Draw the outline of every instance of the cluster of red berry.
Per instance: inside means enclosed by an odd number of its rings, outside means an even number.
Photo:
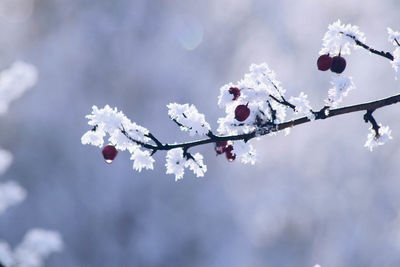
[[[219,155],[225,153],[227,160],[230,161],[230,162],[235,160],[236,156],[236,154],[232,153],[233,149],[233,147],[232,145],[228,145],[228,142],[226,141],[217,141],[215,145],[215,150],[218,156]]]
[[[225,153],[227,160],[231,162],[235,160],[236,156],[236,154],[232,153],[233,149],[233,145],[228,145],[228,141],[217,141],[215,145],[215,150],[218,156],[224,153]],[[248,118],[250,114],[250,110],[248,107],[248,102],[246,105],[242,104],[238,105],[235,109],[235,119],[240,122],[244,121]],[[232,87],[229,89],[229,93],[233,96],[232,100],[234,101],[238,99],[240,97],[241,93],[240,94],[240,89],[236,87]]]
[[[239,105],[235,108],[235,119],[242,123],[244,121],[249,117],[250,113],[250,109],[248,108],[248,104],[245,105],[243,104]],[[233,101],[237,100],[240,96],[241,95],[240,90],[240,89],[236,87],[232,87],[229,89],[229,93],[233,95]]]
[[[331,58],[329,54],[322,55],[318,58],[317,62],[317,66],[319,70],[324,71],[330,69],[332,72],[340,74],[341,73],[345,70],[346,65],[346,61],[340,54],[337,56],[332,57]]]

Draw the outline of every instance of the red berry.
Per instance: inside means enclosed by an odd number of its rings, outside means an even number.
[[[332,58],[332,64],[330,68],[330,69],[332,72],[340,74],[341,73],[345,70],[346,64],[346,60],[342,57],[340,55]]]
[[[246,105],[240,104],[242,105],[238,105],[235,109],[235,119],[241,122],[242,122],[248,118],[250,114],[250,110]]]
[[[231,162],[235,160],[236,156],[236,154],[232,153],[233,150],[233,146],[232,145],[228,145],[225,150],[225,152],[227,160]]]
[[[218,155],[219,155],[225,152],[227,144],[227,141],[217,141],[215,145],[215,150],[217,154]]]
[[[232,87],[229,89],[229,93],[233,95],[233,99],[231,100],[237,100],[241,94],[240,91],[240,89],[236,87]]]
[[[118,153],[117,149],[112,145],[108,145],[103,148],[102,153],[105,160],[105,162],[109,164],[113,162]]]
[[[332,57],[329,56],[329,54],[325,54],[320,56],[317,61],[317,66],[319,70],[324,71],[325,71],[331,68],[332,62]]]

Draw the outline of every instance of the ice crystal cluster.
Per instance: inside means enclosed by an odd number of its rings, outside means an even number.
[[[167,105],[169,118],[177,124],[182,131],[186,131],[192,136],[201,136],[215,143],[217,155],[225,153],[229,161],[238,160],[244,163],[255,164],[257,156],[251,140],[236,138],[228,138],[252,134],[259,136],[266,134],[272,134],[279,130],[278,125],[287,121],[288,111],[295,117],[304,116],[313,121],[319,113],[313,110],[306,93],[302,92],[297,96],[286,96],[286,91],[282,86],[275,73],[266,63],[251,65],[249,71],[242,79],[235,83],[229,83],[221,87],[218,99],[218,105],[226,114],[218,119],[218,126],[215,133],[205,118],[204,114],[200,113],[194,105],[173,103]],[[186,168],[194,172],[195,176],[202,177],[207,170],[207,166],[203,163],[203,156],[198,153],[192,154],[187,150],[191,147],[184,144],[163,144],[157,139],[145,128],[129,120],[121,111],[106,105],[103,109],[93,106],[92,113],[86,116],[88,123],[92,128],[83,135],[81,139],[82,144],[89,144],[100,147],[104,146],[104,138],[108,138],[107,143],[122,151],[127,149],[131,154],[134,170],[153,169],[154,160],[152,155],[159,150],[167,150],[166,159],[166,173],[175,175],[175,181],[183,177]],[[350,55],[352,50],[360,48],[359,44],[365,42],[366,38],[358,27],[350,24],[345,25],[338,20],[330,25],[322,40],[321,55],[331,55],[337,58],[346,55]],[[327,94],[322,111],[327,115],[331,109],[337,108],[343,100],[355,86],[352,78],[342,74],[346,64],[342,57],[342,70],[335,72],[331,78],[331,87],[327,90]],[[381,126],[378,134],[372,129],[365,146],[371,150],[391,138],[391,130],[386,126]],[[398,42],[400,34],[388,28],[389,41],[396,46],[392,65],[396,72],[400,72],[400,46]],[[221,137],[226,138],[223,146],[217,147]],[[289,132],[290,128],[286,128],[285,133]]]
[[[261,125],[268,123],[280,123],[284,121],[286,117],[286,107],[276,101],[275,99],[282,101],[285,94],[286,90],[282,88],[280,83],[276,78],[276,74],[270,69],[266,63],[257,65],[253,63],[250,67],[250,72],[244,75],[243,79],[234,84],[230,83],[221,87],[218,102],[219,107],[225,110],[226,116],[218,119],[219,126],[217,130],[220,135],[230,135],[248,133],[256,130]],[[247,105],[250,110],[250,115],[242,122],[238,122],[235,118],[235,109],[239,104]],[[230,92],[230,88],[238,88],[240,91],[240,95],[236,100]]]
[[[338,107],[339,103],[343,102],[343,98],[347,96],[350,91],[355,88],[355,86],[353,82],[351,77],[343,76],[333,76],[331,82],[332,86],[333,87],[328,90],[328,97],[325,101],[325,105],[334,108]]]
[[[37,81],[37,70],[33,65],[20,61],[12,64],[11,67],[0,72],[0,115],[5,115],[8,110],[10,102],[18,98],[27,90],[34,86]],[[15,182],[11,181],[0,183],[0,214],[4,212],[9,207],[17,204],[23,201],[26,196],[26,191]],[[12,153],[0,148],[0,175],[4,174],[12,162]]]
[[[61,251],[63,246],[63,242],[61,237],[59,233],[57,232],[41,229],[36,229],[36,228],[28,231],[25,235],[21,243],[16,246],[13,251],[6,241],[0,240],[0,262],[4,265],[8,267],[14,266],[23,267],[38,267],[43,266],[44,260],[52,253]]]
[[[0,115],[5,115],[8,110],[10,102],[18,98],[27,90],[34,86],[37,81],[37,70],[33,65],[23,62],[16,62],[11,65],[11,67],[0,72]],[[23,201],[26,196],[26,191],[19,185],[15,182],[9,181],[0,183],[0,214],[6,211],[8,207],[15,205]],[[0,148],[0,175],[4,174],[12,162],[12,153]]]
[[[143,169],[153,169],[153,164],[154,160],[148,151],[141,149],[141,144],[149,143],[152,140],[147,136],[149,132],[147,129],[132,122],[120,111],[115,108],[113,109],[107,105],[104,108],[100,109],[96,106],[92,106],[92,114],[86,116],[89,120],[88,124],[93,127],[93,128],[83,135],[81,139],[82,144],[89,144],[100,147],[104,145],[104,138],[108,135],[108,142],[114,145],[117,149],[122,151],[127,150],[131,153],[131,158],[134,162],[132,167],[139,172]],[[130,138],[127,137],[128,134]]]
[[[8,168],[11,164],[13,159],[12,154],[8,151],[0,148],[0,175],[2,175]]]
[[[339,53],[342,55],[351,55],[351,48],[356,49],[361,48],[355,44],[354,40],[349,36],[352,36],[361,42],[365,42],[366,40],[364,33],[360,32],[358,26],[354,26],[350,24],[345,25],[339,20],[336,21],[328,26],[328,30],[325,34],[323,38],[323,44],[322,48],[319,53],[322,55],[325,54],[338,55]]]
[[[400,75],[400,32],[394,31],[390,28],[387,28],[388,33],[389,37],[388,36],[388,41],[396,47],[392,54],[394,58],[392,62],[391,61],[392,66],[396,73],[396,80]]]
[[[27,90],[34,86],[37,81],[37,70],[33,65],[23,62],[14,62],[11,67],[0,72],[0,115],[5,115],[8,110],[10,102],[18,98]],[[26,191],[15,182],[7,182],[5,183],[0,183],[0,214],[4,212],[8,207],[19,203],[25,199]],[[9,152],[0,148],[0,175],[2,175],[8,168],[12,162],[12,154]]]
[[[207,135],[211,129],[209,124],[205,120],[204,114],[199,113],[197,109],[194,105],[185,104],[183,105],[175,103],[171,103],[167,105],[168,109],[168,113],[169,117],[179,125],[182,131],[188,131],[191,137],[197,134],[202,135]]]
[[[2,266],[11,267],[11,266],[26,267],[39,267],[43,265],[43,261],[50,253],[62,250],[62,240],[60,234],[56,232],[40,229],[31,229],[26,234],[22,242],[13,250],[6,241],[0,239],[0,262]],[[0,115],[5,115],[8,110],[10,102],[18,98],[28,89],[35,85],[37,81],[37,71],[35,67],[27,63],[21,62],[16,62],[10,68],[5,70],[0,73]],[[11,206],[18,204],[24,200],[27,194],[26,190],[14,181],[0,182],[0,214],[4,212]],[[6,150],[0,149],[0,176],[5,173],[12,162],[12,154]]]
[[[207,170],[207,166],[203,163],[203,157],[199,152],[189,157],[186,156],[182,148],[176,148],[168,151],[166,158],[166,162],[167,174],[174,174],[177,180],[183,178],[185,168],[188,168],[194,172],[198,177],[202,177]]]
[[[371,152],[376,147],[382,145],[384,145],[388,140],[392,139],[391,132],[390,128],[387,126],[382,126],[382,124],[379,124],[378,134],[371,126],[369,133],[367,137],[367,140],[364,146],[368,148]]]
[[[19,204],[21,202],[26,198],[26,190],[24,189],[15,182],[11,181],[9,181],[4,183],[0,183],[0,214],[4,212],[8,207]]]
[[[36,68],[34,66],[24,62],[15,62],[9,69],[3,70],[0,74],[0,114],[3,114],[7,112],[10,102],[20,97],[26,90],[31,88],[37,81],[37,76],[38,76]]]

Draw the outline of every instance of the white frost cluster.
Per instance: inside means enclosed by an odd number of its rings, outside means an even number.
[[[394,50],[393,54],[394,58],[392,62],[391,61],[392,66],[395,71],[398,77],[399,75],[400,77],[400,47],[398,47]],[[397,77],[396,78],[397,80]]]
[[[366,39],[363,33],[359,31],[359,27],[348,24],[347,25],[341,24],[341,20],[337,20],[337,21],[333,23],[328,26],[328,30],[325,34],[323,38],[323,46],[319,53],[321,54],[326,54],[337,55],[341,52],[341,55],[351,54],[351,48],[356,49],[360,48],[356,44],[354,40],[346,35],[347,34],[353,36],[358,40],[364,43]]]
[[[153,164],[154,160],[148,151],[143,151],[138,143],[133,142],[122,133],[123,129],[132,139],[144,144],[150,142],[150,138],[146,136],[149,132],[147,129],[132,122],[120,111],[115,108],[113,110],[108,104],[104,108],[100,109],[96,106],[92,106],[92,113],[85,117],[89,120],[88,124],[94,128],[84,134],[81,139],[82,144],[90,144],[99,147],[103,146],[104,142],[104,138],[107,134],[109,135],[108,142],[114,145],[117,149],[122,151],[127,150],[131,153],[131,160],[134,160],[133,167],[134,169],[140,171],[143,169],[153,169]]]
[[[21,202],[26,198],[27,193],[25,189],[20,186],[15,182],[11,181],[8,182],[0,184],[0,214],[4,212],[8,207],[19,204]]]
[[[0,115],[6,113],[8,109],[10,102],[18,98],[28,89],[32,87],[36,84],[37,80],[37,69],[32,65],[28,64],[24,62],[15,62],[9,69],[3,70],[0,74]]]
[[[13,158],[11,153],[10,152],[3,149],[0,149],[0,175],[2,175],[8,168],[11,165],[12,161]]]
[[[376,134],[376,133],[372,127],[371,126],[370,131],[367,137],[367,140],[364,146],[368,148],[371,152],[374,148],[378,146],[383,145],[389,140],[392,139],[391,132],[390,128],[387,126],[382,126],[380,123],[379,125],[380,127],[378,131],[379,133],[378,137]]]
[[[199,152],[191,156],[194,158],[189,158],[185,157],[184,152],[182,148],[177,148],[168,151],[166,158],[166,162],[167,174],[174,174],[176,181],[183,178],[185,168],[189,168],[191,170],[195,173],[197,177],[203,177],[207,170],[207,166],[203,162],[203,157]]]
[[[313,120],[315,119],[315,115],[311,112],[312,110],[312,108],[308,99],[308,96],[303,92],[302,91],[298,97],[291,97],[289,100],[289,102],[295,106],[295,112],[299,114],[303,114],[309,118],[309,119]]]
[[[400,43],[400,32],[395,31],[388,27],[387,29],[389,37],[388,36],[388,41],[394,45],[394,46],[398,46],[398,43]]]
[[[21,243],[12,251],[9,245],[4,241],[0,241],[0,262],[7,266],[30,267],[38,267],[43,266],[44,260],[52,253],[61,251],[63,247],[63,242],[61,236],[58,232],[40,229],[30,229],[25,235]]]
[[[351,77],[341,76],[333,76],[332,79],[331,84],[334,86],[328,90],[328,97],[325,101],[326,106],[333,107],[331,108],[336,108],[343,99],[345,97],[348,95],[349,91],[353,90],[355,87]]]
[[[233,149],[234,148],[232,152],[236,155],[236,159],[240,159],[241,163],[247,164],[249,163],[253,165],[256,163],[256,152],[252,145],[241,140],[239,141],[235,141],[233,145]]]
[[[136,149],[132,154],[130,159],[134,161],[133,165],[133,169],[139,171],[140,173],[143,168],[148,169],[153,169],[153,164],[155,160],[152,158],[149,152],[150,151],[145,151],[138,149]]]
[[[171,103],[167,105],[168,109],[168,114],[171,119],[175,121],[179,124],[182,131],[189,131],[190,136],[193,136],[197,134],[202,135],[207,135],[211,129],[209,124],[205,120],[204,114],[199,113],[197,109],[194,105],[184,104]]]
[[[396,73],[395,79],[397,79],[400,74],[400,32],[394,31],[390,28],[387,28],[388,33],[389,37],[388,36],[388,41],[396,47],[392,54],[394,58],[392,62],[391,60],[391,64]]]
[[[276,119],[273,123],[278,123],[283,122],[286,116],[286,107],[276,102],[273,98],[281,101],[285,94],[285,90],[281,87],[280,83],[276,78],[276,74],[270,69],[266,63],[257,65],[253,63],[250,67],[250,72],[245,74],[244,78],[235,84],[230,83],[221,87],[218,102],[219,108],[225,108],[226,116],[218,119],[218,133],[224,135],[247,133],[255,130],[258,123],[272,122],[273,118],[271,108],[275,111]],[[247,105],[250,110],[250,114],[248,118],[242,122],[235,119],[235,108],[240,104]],[[233,95],[229,91],[230,88],[238,88],[240,91],[240,95],[235,101]]]

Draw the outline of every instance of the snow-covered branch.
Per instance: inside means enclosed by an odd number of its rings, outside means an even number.
[[[371,123],[371,128],[374,132],[373,136],[368,135],[366,146],[371,150],[376,146],[391,138],[390,129],[377,123],[372,114],[377,109],[400,102],[400,94],[383,99],[355,105],[337,108],[342,101],[355,87],[352,77],[342,74],[346,67],[346,59],[342,56],[351,54],[352,49],[363,48],[376,55],[382,56],[390,60],[397,76],[399,72],[400,52],[399,40],[400,34],[388,28],[389,40],[396,47],[393,53],[375,50],[366,44],[364,33],[360,32],[358,27],[349,24],[345,25],[338,20],[329,26],[323,38],[323,44],[317,63],[318,69],[322,71],[330,70],[334,73],[331,79],[332,87],[328,89],[328,93],[322,108],[314,110],[311,105],[306,93],[302,92],[297,96],[286,97],[287,90],[283,88],[274,71],[265,63],[251,65],[249,73],[245,74],[244,78],[235,83],[229,83],[221,87],[217,105],[225,111],[225,116],[218,119],[218,127],[216,131],[212,130],[204,115],[200,113],[194,105],[172,103],[167,105],[169,118],[183,131],[189,132],[192,137],[198,135],[204,137],[194,141],[178,143],[162,143],[155,134],[131,121],[120,111],[107,105],[103,109],[93,106],[92,113],[86,116],[89,120],[88,124],[93,127],[81,137],[82,144],[89,144],[100,147],[104,145],[104,137],[109,134],[108,145],[103,148],[103,155],[107,163],[111,163],[115,158],[119,150],[127,150],[132,154],[133,168],[139,171],[143,169],[153,169],[154,160],[152,156],[158,151],[168,151],[166,158],[167,174],[174,174],[177,181],[183,177],[185,168],[189,168],[198,176],[203,176],[207,169],[203,161],[203,156],[198,153],[193,154],[188,150],[197,146],[213,143],[217,155],[224,154],[229,161],[238,159],[242,162],[254,164],[256,160],[256,153],[250,142],[254,138],[283,131],[287,134],[292,127],[312,121],[325,119],[344,114],[365,111],[364,121]],[[288,114],[294,118],[288,119]]]

